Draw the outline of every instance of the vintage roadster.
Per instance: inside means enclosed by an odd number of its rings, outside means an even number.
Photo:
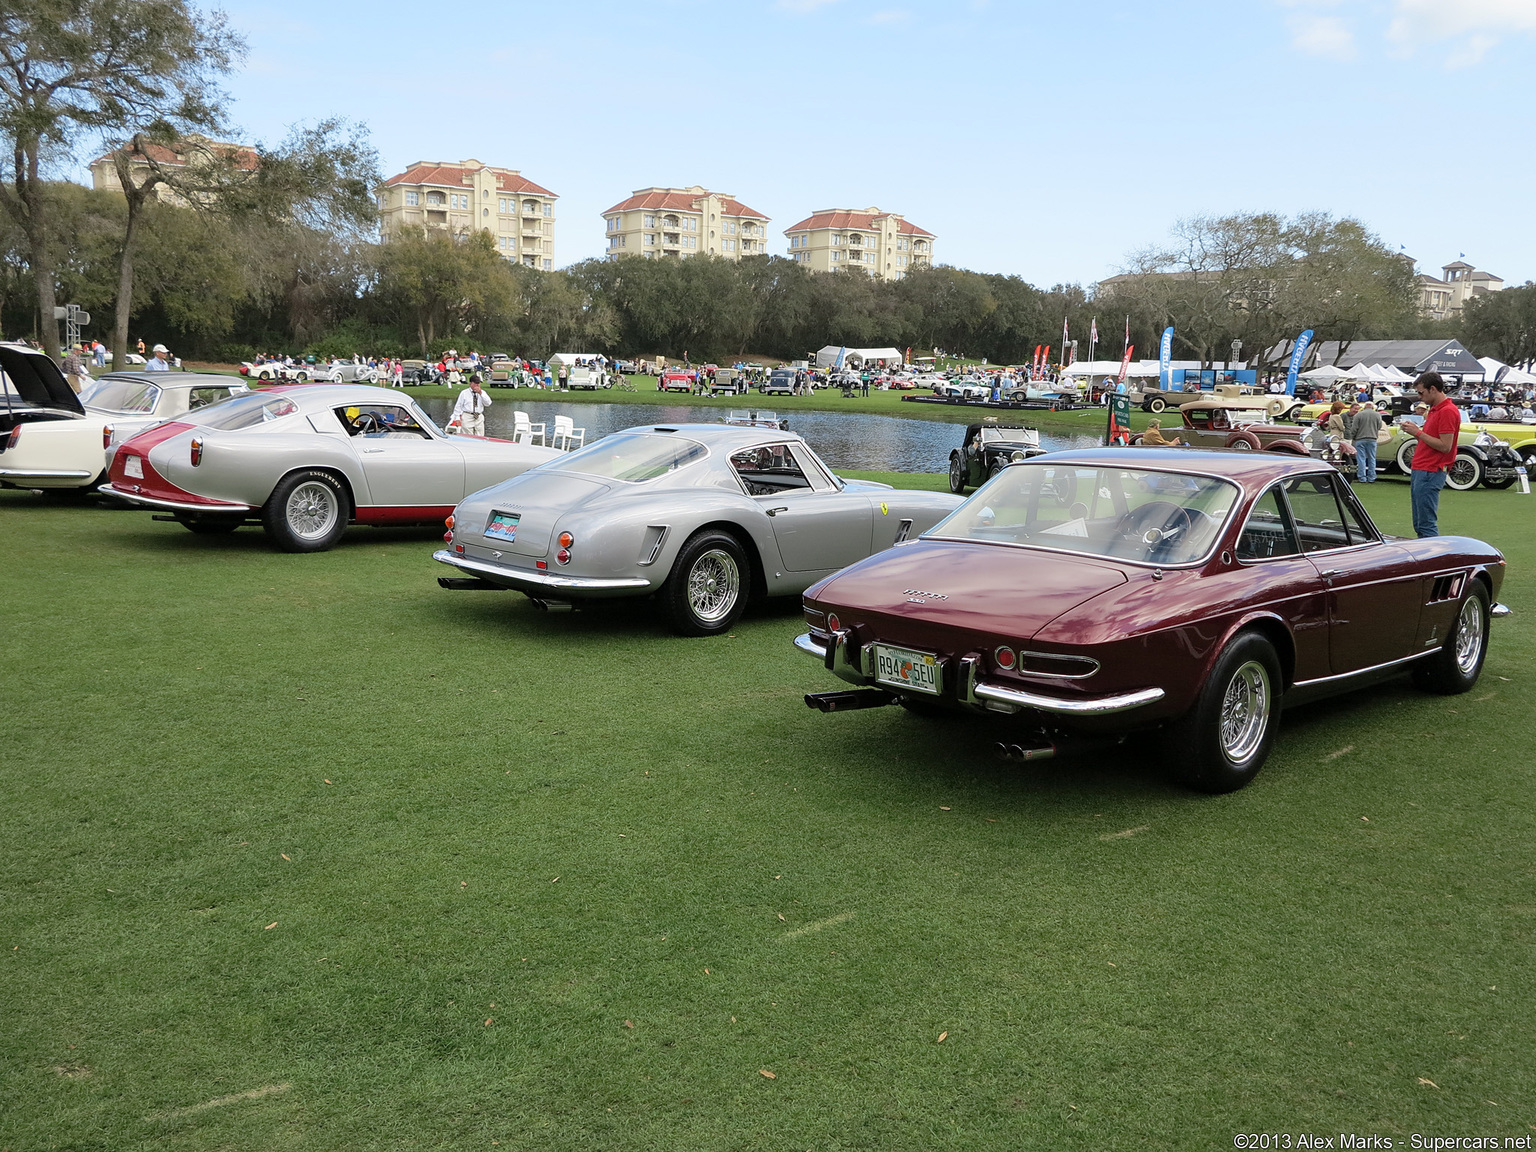
[[[468,497],[453,511],[446,547],[433,556],[463,574],[439,580],[448,589],[499,587],[523,592],[542,605],[568,606],[589,599],[656,595],[679,633],[698,636],[725,632],[752,598],[797,594],[821,577],[933,526],[961,503],[956,496],[837,478],[798,435],[775,429],[702,424],[639,427],[612,434],[543,467]]]
[[[163,512],[195,533],[229,532],[249,521],[260,521],[275,545],[286,552],[311,552],[332,548],[351,523],[395,526],[439,523],[467,493],[506,479],[563,454],[552,448],[465,436],[446,436],[415,403],[397,391],[367,386],[326,384],[303,387],[282,386],[238,396],[144,431],[117,448],[103,492],[132,504]]]
[[[951,452],[949,460],[949,486],[951,492],[962,495],[968,487],[978,486],[1012,462],[1044,454],[1038,430],[1018,425],[998,425],[994,418],[982,423],[968,426],[961,446]]]
[[[1270,752],[1282,707],[1408,673],[1426,690],[1448,694],[1470,690],[1484,666],[1490,617],[1508,612],[1497,603],[1506,561],[1491,545],[1465,538],[1398,539],[1380,534],[1337,469],[1310,459],[1270,453],[1101,449],[1057,454],[1010,466],[929,533],[814,584],[802,601],[810,630],[794,644],[858,690],[808,695],[807,702],[829,712],[898,702],[917,710],[954,710],[1010,716],[1018,732],[999,746],[1016,759],[1049,757],[1064,739],[1156,728],[1173,772],[1191,786],[1211,792],[1233,791],[1254,778]]]

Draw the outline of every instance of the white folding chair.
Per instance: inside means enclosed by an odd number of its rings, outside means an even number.
[[[536,424],[532,423],[527,412],[514,410],[514,418],[513,443],[521,442],[546,444],[546,425],[542,422]]]
[[[552,446],[570,451],[584,445],[585,428],[574,428],[572,418],[564,416],[555,416]]]

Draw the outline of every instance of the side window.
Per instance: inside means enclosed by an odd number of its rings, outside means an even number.
[[[1354,494],[1349,488],[1347,484],[1336,481],[1343,521],[1349,534],[1351,544],[1360,544],[1374,541],[1380,538],[1371,528],[1368,520],[1360,509]]]
[[[1303,476],[1285,483],[1285,496],[1302,550],[1309,553],[1345,547],[1351,543],[1348,529],[1342,515],[1334,487],[1334,477],[1327,475]]]
[[[745,450],[732,455],[731,464],[751,496],[772,495],[786,492],[811,490],[812,485],[789,446],[780,444]]]
[[[392,405],[369,405],[365,407],[351,406],[334,410],[335,414],[349,435],[373,438],[404,439],[430,439],[429,434],[406,408]]]
[[[1239,560],[1256,560],[1297,554],[1300,550],[1277,486],[1272,486],[1253,505],[1238,541],[1236,552]]]
[[[189,410],[195,410],[226,399],[231,395],[229,388],[212,386],[191,389],[189,393]]]

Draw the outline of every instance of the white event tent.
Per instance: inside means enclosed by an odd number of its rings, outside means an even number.
[[[1484,382],[1493,383],[1501,370],[1507,369],[1498,384],[1514,387],[1527,387],[1536,386],[1536,376],[1529,372],[1505,364],[1491,357],[1481,357],[1478,362],[1484,368]]]

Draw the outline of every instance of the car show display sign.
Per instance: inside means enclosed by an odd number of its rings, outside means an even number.
[[[1172,391],[1171,366],[1171,357],[1174,326],[1168,326],[1163,333],[1160,341],[1159,364],[1159,375],[1160,387],[1162,391]]]
[[[1131,435],[1130,420],[1130,395],[1122,390],[1108,395],[1108,417],[1107,446],[1123,446],[1129,444]]]
[[[1299,371],[1314,335],[1314,331],[1309,329],[1302,332],[1296,340],[1288,368],[1285,391],[1287,395],[1294,395]]]

